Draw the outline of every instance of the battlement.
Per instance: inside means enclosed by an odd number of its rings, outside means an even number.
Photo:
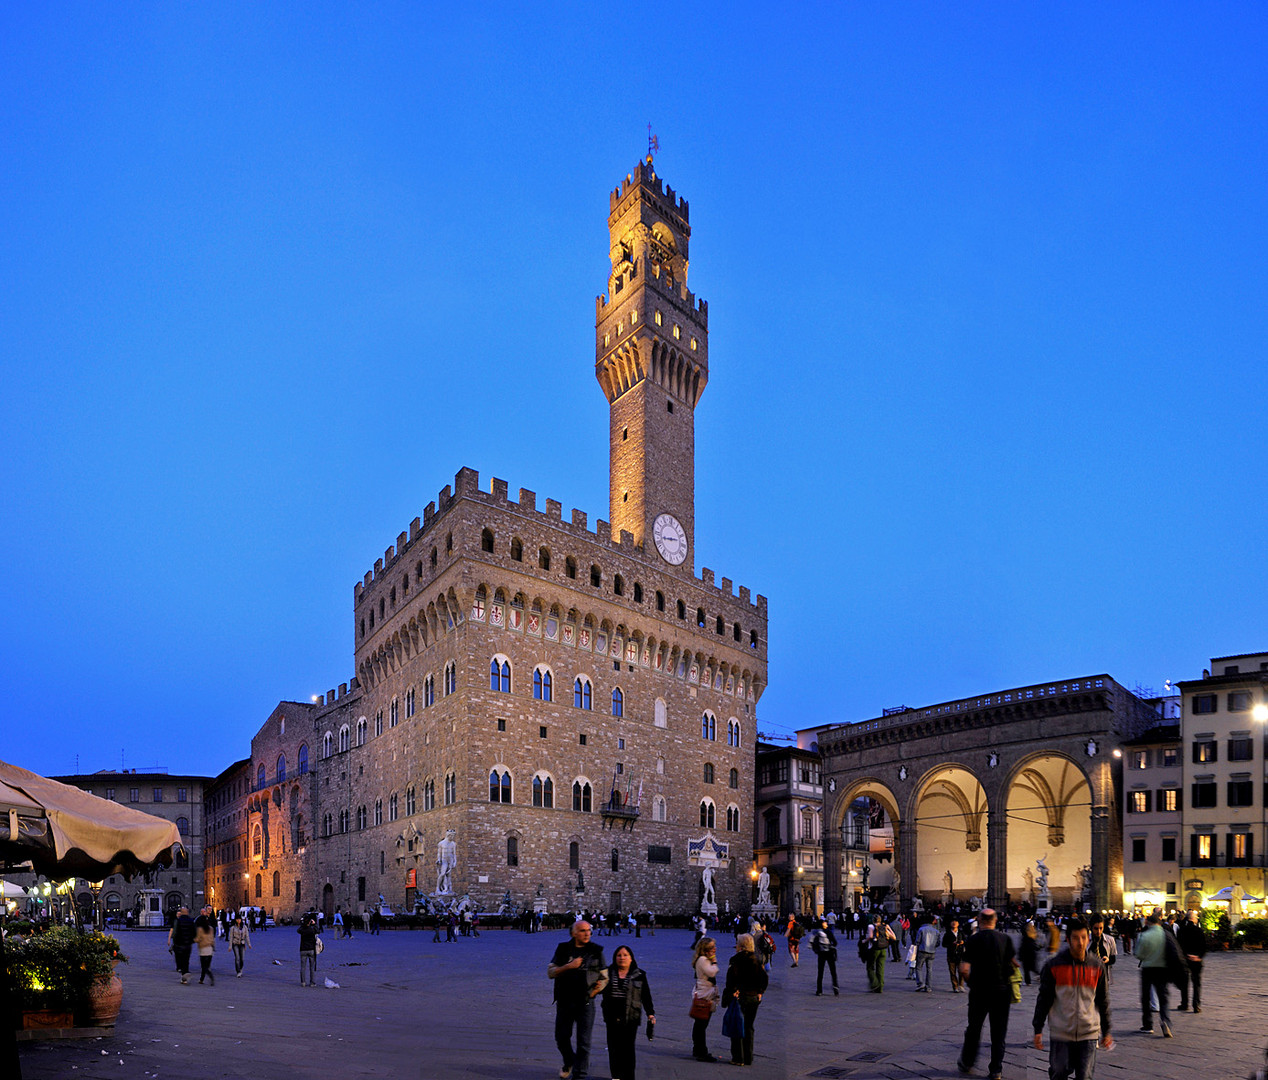
[[[658,280],[653,295],[665,297],[673,304],[679,307],[686,317],[695,319],[706,331],[708,324],[708,304],[706,300],[698,299],[683,281],[676,281],[671,284]],[[631,278],[631,283],[641,277],[644,281],[653,280],[649,277],[652,262],[650,257],[644,257],[640,271]],[[596,297],[596,320],[602,318],[604,310],[608,307],[612,298],[608,295],[604,294]],[[646,313],[640,317],[647,318]]]
[[[488,491],[481,490],[479,472],[465,467],[456,474],[452,490],[448,485],[440,491],[437,504],[428,504],[420,527],[416,517],[407,531],[399,534],[397,545],[388,547],[384,554],[354,587],[354,605],[359,605],[368,589],[393,570],[393,565],[421,542],[427,542],[443,520],[446,511],[460,500],[465,499],[502,511],[512,512],[523,518],[542,522],[587,544],[603,547],[625,558],[639,558],[631,532],[622,530],[617,538],[612,536],[610,523],[597,518],[591,530],[586,512],[574,509],[565,521],[560,501],[550,499],[545,500],[545,510],[537,510],[537,493],[521,487],[515,500],[510,497],[508,482],[494,477]],[[749,587],[741,586],[736,593],[731,579],[725,577],[716,585],[713,569],[703,568],[693,582],[697,588],[735,607],[742,606],[766,618],[768,598],[759,594],[753,601]],[[648,565],[659,570],[654,554],[646,552]]]
[[[686,223],[689,219],[689,210],[688,201],[684,198],[679,198],[671,187],[663,183],[660,177],[656,175],[653,166],[646,161],[640,161],[633,172],[627,175],[620,185],[610,193],[610,212],[615,210],[620,201],[638,187],[644,187],[665,201],[672,210]]]

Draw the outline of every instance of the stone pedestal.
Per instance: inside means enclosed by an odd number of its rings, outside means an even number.
[[[1047,914],[1051,907],[1051,900],[1050,895],[1047,891],[1039,893],[1035,907],[1037,915]]]
[[[754,904],[751,910],[752,917],[761,921],[767,925],[777,918],[778,912],[776,907],[772,904],[767,903],[763,904]]]
[[[534,914],[544,914],[548,912],[548,902],[546,897],[538,896],[533,899],[532,907]]]
[[[703,902],[700,906],[700,910],[701,914],[712,917],[716,917],[718,910],[716,903]]]

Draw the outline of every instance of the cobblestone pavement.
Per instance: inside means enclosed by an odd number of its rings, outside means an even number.
[[[560,1066],[552,1038],[553,1010],[545,963],[564,934],[493,931],[452,944],[433,944],[430,932],[393,932],[328,942],[317,974],[340,983],[340,989],[300,988],[295,929],[283,927],[255,935],[243,979],[233,978],[231,954],[221,943],[214,964],[216,986],[180,985],[160,933],[140,931],[118,935],[132,962],[119,968],[125,984],[124,1006],[114,1035],[110,1038],[23,1044],[20,1055],[25,1080],[208,1078],[376,1078],[552,1080]],[[951,1078],[964,1024],[966,996],[951,994],[940,953],[931,994],[916,994],[901,965],[891,965],[885,994],[870,994],[852,942],[841,941],[841,996],[814,997],[815,959],[807,949],[799,968],[791,968],[782,940],[756,1027],[756,1057],[750,1080],[802,1077],[885,1078]],[[1174,1040],[1139,1033],[1138,979],[1132,958],[1120,957],[1111,991],[1118,1046],[1098,1059],[1097,1077],[1221,1080],[1248,1076],[1268,1042],[1268,953],[1234,953],[1208,959],[1202,1014],[1173,1013]],[[639,1042],[639,1075],[645,1080],[730,1076],[731,1065],[698,1063],[690,1058],[690,932],[661,930],[654,936],[596,939],[609,957],[615,944],[628,943],[649,976],[659,1020],[655,1040]],[[1012,1012],[1005,1078],[1046,1077],[1046,1055],[1030,1047],[1033,985]],[[596,1022],[592,1077],[609,1078],[601,1019]],[[729,1058],[716,1016],[710,1027],[710,1050]],[[732,943],[723,938],[718,952],[729,957]]]

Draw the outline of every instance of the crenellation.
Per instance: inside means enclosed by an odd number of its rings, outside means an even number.
[[[374,564],[373,575],[376,579],[382,572],[383,568],[383,559],[380,558],[376,560]]]
[[[623,551],[633,550],[634,546],[634,538],[633,533],[625,529],[620,530],[619,545]]]
[[[738,592],[738,597],[740,601],[746,604],[750,603],[750,589],[746,586],[740,586]]]
[[[447,510],[453,501],[453,497],[450,485],[446,485],[439,493],[438,500],[438,506],[441,511]]]
[[[518,504],[521,510],[528,512],[536,512],[536,493],[530,490],[522,487],[519,490],[519,495]]]
[[[403,531],[397,535],[396,549],[399,554],[404,554],[408,541],[408,534]]]
[[[714,571],[708,568],[702,568],[700,579],[705,586],[714,587]]]
[[[490,492],[494,498],[505,502],[509,501],[507,481],[496,478],[492,478]]]
[[[601,543],[611,543],[610,523],[601,519],[597,519],[595,525],[595,535],[597,540]]]
[[[409,540],[411,544],[421,535],[421,531],[420,518],[416,517],[411,521],[409,529]]]
[[[721,592],[728,597],[734,597],[733,584],[730,578],[723,577],[721,580]]]
[[[545,513],[548,518],[555,520],[561,520],[562,506],[560,502],[556,500],[547,498],[546,503],[546,509]]]
[[[587,516],[585,512],[574,508],[571,512],[571,522],[574,527],[578,527],[584,531],[587,529]]]

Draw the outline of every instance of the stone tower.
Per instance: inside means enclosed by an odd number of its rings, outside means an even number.
[[[650,543],[666,563],[689,574],[694,572],[694,410],[708,379],[707,306],[687,289],[689,236],[688,204],[656,175],[650,154],[610,195],[609,219],[611,268],[607,295],[596,299],[596,376],[610,404],[610,518],[613,538],[628,530],[639,547]]]

